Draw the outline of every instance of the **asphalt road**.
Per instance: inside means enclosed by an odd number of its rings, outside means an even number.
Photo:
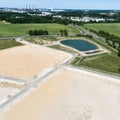
[[[92,32],[91,32],[88,30],[80,26],[76,25],[73,25],[78,29],[80,29],[83,33],[85,35],[90,35],[94,38],[104,41],[105,41],[105,39],[99,36]]]
[[[19,37],[14,36],[12,37],[0,37],[0,40],[6,40],[11,39],[24,38],[24,36],[17,36]]]
[[[72,57],[61,64],[60,64],[53,69],[49,71],[43,75],[38,77],[37,79],[32,81],[31,83],[30,81],[26,88],[22,89],[19,93],[12,97],[8,100],[2,104],[0,106],[0,111],[3,111],[8,107],[12,106],[15,102],[20,100],[28,93],[42,82],[51,75],[55,73],[57,70],[61,69],[65,66],[69,65],[70,62],[74,59],[76,59],[74,58],[78,55],[76,54],[72,54]]]
[[[6,108],[11,106],[13,104],[18,100],[20,100],[27,94],[32,90],[35,88],[42,82],[47,78],[56,72],[56,71],[61,69],[66,66],[69,66],[70,62],[74,59],[76,58],[77,54],[72,54],[72,57],[68,60],[65,61],[57,66],[53,69],[49,71],[43,75],[38,77],[37,79],[29,83],[27,87],[23,89],[17,94],[2,104],[0,106],[0,111],[2,111],[6,109]],[[86,35],[92,35],[93,37],[104,41],[104,39],[91,32],[90,32],[87,30],[79,26],[75,25],[76,28],[81,30]],[[24,37],[11,37],[17,39],[19,38],[20,39]],[[99,72],[91,71],[97,73],[97,74],[101,74]],[[75,68],[80,69],[82,68],[75,67]],[[83,70],[87,71],[85,70],[89,71],[87,69],[83,69]],[[26,81],[22,80],[20,81],[24,82]],[[0,38],[0,39],[4,39],[2,38]],[[105,75],[107,74],[102,74]],[[111,75],[110,77],[112,77]],[[6,37],[5,38],[6,40]]]
[[[63,68],[64,66],[68,66],[72,60],[76,58],[77,54],[72,54],[72,57],[68,60],[61,64],[57,66],[53,69],[49,71],[45,74],[41,76],[40,76],[35,80],[31,81],[33,82],[28,82],[27,84],[28,86],[19,92],[19,93],[12,97],[8,100],[2,104],[0,106],[0,111],[2,111],[8,107],[9,107],[13,104],[18,100],[22,99],[23,98],[25,94],[29,93],[29,91],[37,86],[42,82],[48,77],[53,74],[58,70]],[[82,32],[86,35],[91,35],[96,38],[100,38],[98,36],[81,27],[76,25],[72,27],[75,27],[81,31],[84,31]],[[2,39],[16,39],[17,41],[21,41],[19,40],[25,37],[2,37],[4,38],[0,38],[0,39],[4,40]],[[23,80],[17,79],[9,77],[6,77],[6,79],[9,79],[17,82],[17,81],[26,83],[25,82],[27,81]]]

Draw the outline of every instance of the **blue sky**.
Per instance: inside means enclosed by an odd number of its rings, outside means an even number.
[[[18,7],[23,8],[27,5],[25,4],[32,6],[32,5],[36,5],[39,8],[65,8],[80,9],[120,9],[120,0],[0,0],[0,7]]]

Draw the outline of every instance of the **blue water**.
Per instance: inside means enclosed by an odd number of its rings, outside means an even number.
[[[65,40],[61,41],[62,44],[72,47],[80,51],[84,51],[93,50],[97,49],[97,46],[96,46],[91,43],[84,40]]]

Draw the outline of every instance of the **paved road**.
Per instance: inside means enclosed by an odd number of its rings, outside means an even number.
[[[22,90],[17,94],[11,98],[7,101],[0,105],[0,109],[1,111],[7,108],[8,107],[9,107],[13,104],[18,100],[22,99],[24,96],[26,94],[32,89],[36,87],[37,86],[48,77],[54,73],[58,70],[64,67],[65,66],[69,65],[72,60],[76,58],[75,57],[78,55],[76,54],[72,54],[72,57],[71,58],[67,60],[63,63],[57,66],[53,69],[41,76],[40,76],[35,80],[34,80],[28,84],[28,86]],[[18,42],[21,42],[25,44],[31,44],[33,43],[29,43],[23,40],[22,41],[20,40],[24,37],[10,37],[10,38],[15,38]],[[80,29],[81,32],[81,29],[84,33],[85,34],[90,34],[90,33],[82,28],[79,28],[79,26],[75,26],[73,26],[78,28],[76,29]],[[12,79],[14,80],[12,81],[16,81],[25,82],[24,80],[20,80],[12,78],[7,77],[7,79],[13,80]],[[4,38],[6,39],[10,39],[9,38],[9,37],[5,38],[7,37]],[[3,39],[2,37],[1,39]]]
[[[94,33],[80,26],[76,25],[73,25],[78,29],[80,29],[83,33],[85,35],[91,35],[92,37],[104,42],[106,42],[105,38],[101,37]],[[120,45],[116,43],[117,47],[118,46]],[[113,48],[111,48],[115,50],[113,51],[118,51]],[[112,41],[108,41],[111,43],[112,45]],[[110,47],[110,46],[109,45],[109,47]]]
[[[28,80],[20,79],[12,77],[6,76],[4,76],[0,75],[0,79],[7,79],[7,81],[11,81],[19,83],[17,82],[21,83],[25,83],[24,84],[28,83]]]
[[[7,101],[0,105],[0,111],[2,111],[6,109],[6,108],[11,106],[13,104],[18,100],[22,99],[26,93],[27,95],[31,90],[35,88],[42,82],[51,75],[55,73],[56,71],[61,69],[66,66],[68,66],[73,59],[76,59],[74,58],[78,55],[76,54],[72,54],[72,57],[69,59],[60,64],[54,68],[43,75],[38,77],[37,79],[29,83],[27,87],[19,92],[19,93],[14,96]],[[90,32],[82,28],[78,28],[84,31],[84,34],[88,34],[93,36],[97,38],[99,36],[97,36]],[[95,73],[100,74],[98,72]],[[74,67],[77,68],[78,70],[78,67]],[[82,69],[85,70],[86,72],[86,69]],[[80,26],[75,26],[78,27]],[[96,71],[91,71],[94,72]],[[80,67],[79,69],[81,69]],[[20,38],[19,39],[20,41]]]
[[[25,94],[29,93],[31,90],[37,86],[47,78],[51,75],[53,74],[58,70],[63,68],[64,66],[69,65],[70,62],[74,59],[76,59],[74,58],[78,55],[76,54],[72,54],[72,57],[69,59],[65,61],[61,64],[60,64],[54,68],[43,75],[38,77],[37,79],[29,83],[27,87],[22,90],[17,94],[2,104],[0,106],[0,111],[4,111],[7,107],[9,107],[13,104],[18,100],[22,99],[23,98]]]
[[[10,36],[6,37],[0,37],[0,40],[6,40],[11,39],[24,38],[35,37],[37,36]],[[56,34],[52,34],[49,36],[59,36]],[[42,36],[46,36],[44,35],[39,35]],[[48,36],[50,35],[45,35]]]
[[[0,37],[0,40],[6,40],[11,39],[24,38],[24,36],[17,36],[19,37],[14,36],[12,37]]]
[[[92,32],[91,32],[88,30],[80,26],[76,25],[74,25],[74,26],[82,31],[84,35],[90,35],[94,38],[99,39],[103,41],[105,41],[105,39],[99,36]]]
[[[78,27],[80,26],[74,25],[71,24],[70,26],[78,30],[79,30],[80,34],[82,32],[84,35],[84,31],[83,30]]]

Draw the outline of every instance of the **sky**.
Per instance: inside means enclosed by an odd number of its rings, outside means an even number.
[[[57,9],[55,8],[68,9],[120,9],[120,0],[0,0],[0,7],[10,7],[21,8],[25,8],[26,5],[30,6],[29,5],[32,7],[34,5],[36,5],[37,8],[53,8]]]

